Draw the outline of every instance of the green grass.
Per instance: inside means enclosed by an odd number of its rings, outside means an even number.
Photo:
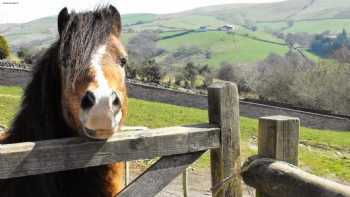
[[[182,46],[197,46],[203,50],[209,50],[213,53],[211,59],[198,59],[194,61],[203,64],[208,64],[214,68],[218,68],[221,62],[225,61],[229,62],[238,63],[251,63],[256,62],[265,58],[271,53],[275,53],[283,55],[288,51],[288,47],[254,40],[245,37],[224,33],[226,32],[204,32],[202,33],[192,33],[182,36],[173,38],[173,39],[162,40],[159,42],[159,46],[164,48],[171,52]]]
[[[315,129],[303,128],[301,131],[301,139],[307,143],[307,144],[314,145],[318,145],[323,147],[324,148],[329,148],[334,149],[345,150],[349,152],[350,154],[350,133],[348,132],[336,132],[328,130],[324,130],[320,131]]]
[[[317,33],[321,33],[328,30],[332,32],[333,33],[340,33],[343,29],[347,29],[350,30],[350,19],[332,19],[334,20],[330,20],[310,21],[306,21],[296,22],[294,26],[290,28],[288,28],[285,32],[289,33],[290,32],[300,32]]]
[[[206,112],[202,110],[199,110],[191,108],[178,107],[170,105],[162,104],[157,104],[150,102],[139,100],[133,99],[129,99],[129,107],[128,112],[127,125],[138,126],[145,126],[151,128],[156,128],[173,126],[180,125],[193,124],[207,122],[208,117]]]
[[[301,141],[309,145],[319,145],[327,149],[314,148],[313,146],[300,146],[300,165],[305,169],[314,173],[314,174],[342,181],[350,182],[350,162],[349,158],[350,136],[350,132],[339,132],[313,129],[301,128],[301,133],[300,135]],[[129,112],[127,120],[127,125],[132,126],[145,126],[150,128],[167,127],[179,125],[187,125],[208,122],[208,118],[207,111],[193,108],[175,106],[171,105],[145,101],[134,99],[129,99]],[[0,86],[0,124],[8,125],[15,114],[18,108],[22,91],[19,87],[4,87]],[[245,158],[256,153],[256,149],[252,145],[253,138],[256,137],[258,121],[255,119],[241,117],[240,121],[241,129],[241,147],[243,158]],[[209,154],[205,154],[196,164],[195,167],[202,168],[208,167],[209,163]]]
[[[296,21],[294,25],[290,28],[288,28],[283,32],[287,33],[306,32],[312,34],[321,33],[329,30],[333,33],[340,33],[343,29],[347,29],[350,30],[350,19],[327,19],[329,20],[325,20],[303,21]],[[258,27],[260,31],[270,30],[275,31],[279,31],[283,28],[287,27],[287,22],[279,22],[275,23],[258,23]]]
[[[170,17],[172,18],[164,17],[160,17],[159,19],[155,20],[152,22],[144,24],[132,26],[132,28],[138,30],[138,31],[145,30],[153,30],[157,29],[170,30],[173,28],[182,29],[197,29],[201,26],[208,26],[208,28],[213,29],[221,26],[225,24],[225,22],[217,19],[216,18],[211,16],[191,15],[192,16],[188,16]]]
[[[279,43],[283,43],[283,41],[274,37],[268,33],[260,32],[249,33],[249,37],[224,33],[226,32],[194,32],[186,35],[159,41],[159,46],[166,49],[168,53],[174,52],[177,49],[182,46],[196,46],[203,50],[208,50],[212,52],[212,57],[209,59],[193,57],[193,61],[197,63],[210,65],[213,68],[218,68],[222,62],[241,63],[254,63],[262,60],[272,53],[283,55],[289,50],[287,46],[283,46],[276,44],[266,42],[252,39],[251,37],[262,39]],[[306,55],[313,60],[317,60],[319,58],[310,53],[305,51]],[[169,33],[165,34],[169,36]]]
[[[130,14],[122,15],[122,21],[123,25],[133,25],[139,22],[146,23],[154,21],[157,17],[157,15],[153,14],[146,14],[148,13],[143,14],[139,13],[141,14]]]

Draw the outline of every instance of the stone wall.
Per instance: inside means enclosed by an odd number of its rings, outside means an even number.
[[[278,115],[286,115],[300,118],[301,124],[306,127],[321,129],[326,129],[344,131],[350,131],[350,119],[336,116],[312,113],[308,112],[280,107],[259,104],[251,102],[241,101],[240,104],[240,112],[242,116],[257,118],[265,116]],[[203,95],[169,89],[161,87],[130,81],[128,83],[128,93],[130,97],[140,99],[165,103],[183,106],[203,109],[207,109],[208,106],[207,101],[207,96]],[[1,61],[0,64],[0,85],[17,86],[25,86],[31,77],[31,70],[29,69],[12,68],[6,67],[1,67]]]
[[[11,86],[20,86],[25,87],[32,75],[32,71],[28,69],[11,68],[3,67],[0,66],[0,85]]]
[[[322,129],[326,129],[344,131],[350,131],[350,119],[335,116],[319,114],[285,108],[254,103],[252,102],[240,101],[240,112],[242,116],[254,118],[265,117],[263,116],[282,115],[296,117],[300,118],[302,126],[313,128]],[[208,109],[207,96],[205,95],[201,95],[181,92],[172,90],[165,88],[161,88],[150,85],[132,82],[128,84],[128,93],[130,97],[135,98],[146,100],[178,105],[203,109]]]

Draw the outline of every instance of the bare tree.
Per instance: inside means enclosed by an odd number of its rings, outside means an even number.
[[[127,73],[128,77],[132,78],[136,78],[139,75],[143,75],[143,73],[141,73],[148,69],[144,69],[144,67],[149,67],[149,63],[150,61],[154,61],[154,58],[160,55],[164,52],[164,49],[162,49],[157,46],[157,42],[159,39],[159,33],[154,32],[150,31],[144,31],[139,33],[135,36],[130,39],[127,46],[128,50],[129,58],[129,64],[127,69]],[[141,77],[144,78],[146,77]]]
[[[333,52],[333,53],[332,57],[341,63],[350,63],[350,49],[348,47],[344,46],[340,48]]]

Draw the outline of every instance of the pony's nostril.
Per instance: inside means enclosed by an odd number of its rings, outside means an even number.
[[[81,108],[85,110],[89,109],[95,104],[96,100],[96,99],[94,95],[91,91],[87,91],[85,95],[82,99],[81,104]]]
[[[112,93],[113,105],[115,105],[115,106],[120,104],[120,101],[116,92],[114,90]]]

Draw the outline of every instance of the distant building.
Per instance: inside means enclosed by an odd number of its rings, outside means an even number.
[[[237,27],[235,25],[227,24],[222,26],[218,29],[221,31],[233,32],[236,31]]]
[[[208,26],[200,26],[198,30],[200,32],[207,32],[208,30]]]

